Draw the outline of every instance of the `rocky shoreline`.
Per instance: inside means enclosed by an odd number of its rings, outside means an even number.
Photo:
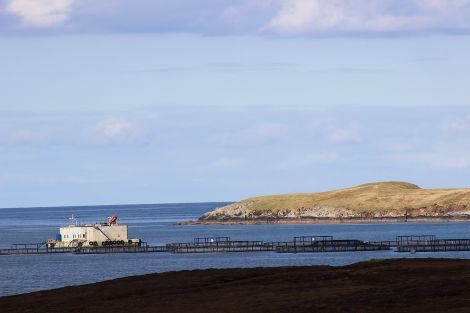
[[[245,224],[249,225],[266,224],[353,224],[376,223],[402,223],[406,222],[413,223],[430,222],[428,223],[447,222],[470,222],[470,216],[466,215],[464,216],[431,216],[399,217],[373,217],[366,218],[362,217],[342,218],[283,218],[267,217],[251,219],[237,218],[231,218],[229,217],[217,219],[203,219],[177,222],[178,225],[236,225]]]

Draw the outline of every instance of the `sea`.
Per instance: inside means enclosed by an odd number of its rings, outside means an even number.
[[[69,225],[72,214],[82,223],[93,223],[97,221],[104,221],[113,214],[118,215],[118,222],[129,224],[129,238],[139,238],[151,245],[163,245],[167,243],[192,242],[194,237],[229,237],[234,240],[291,241],[294,236],[332,236],[336,239],[357,239],[367,241],[394,240],[397,235],[434,235],[438,238],[470,238],[470,222],[421,223],[338,224],[334,225],[305,224],[231,225],[177,225],[181,221],[196,219],[204,213],[228,203],[186,203],[184,204],[161,204],[63,207],[0,209],[0,248],[8,248],[17,243],[39,243],[56,236],[60,226]],[[75,285],[85,284],[129,276],[160,272],[214,268],[234,268],[321,265],[330,265],[339,266],[373,259],[396,258],[470,258],[470,252],[406,253],[399,253],[391,251],[361,252],[303,253],[282,254],[271,252],[178,254],[162,253],[133,253],[88,255],[62,254],[30,255],[0,255],[0,296],[11,295]]]

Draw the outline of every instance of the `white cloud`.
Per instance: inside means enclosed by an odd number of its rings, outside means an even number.
[[[443,11],[447,11],[452,10],[459,9],[468,5],[470,1],[466,0],[415,0],[415,1],[419,7],[423,9],[427,9]]]
[[[280,123],[260,123],[258,125],[230,133],[221,134],[214,136],[212,141],[217,144],[225,145],[230,146],[251,146],[262,145],[272,143],[277,141],[283,138],[287,135],[289,131],[289,127],[287,125]]]
[[[220,169],[227,169],[238,168],[242,166],[246,165],[247,161],[245,159],[237,157],[222,157],[210,163],[210,167]]]
[[[319,165],[332,164],[337,162],[339,158],[337,154],[332,152],[317,152],[319,153],[303,154],[299,156],[294,156],[277,164],[276,168],[284,170],[288,170],[293,169]]]
[[[207,0],[193,1],[182,0],[162,1],[142,1],[120,0],[105,1],[79,0],[5,0],[7,12],[19,16],[24,26],[45,28],[62,24],[69,19],[72,5],[77,13],[74,17],[74,31],[106,30],[113,32],[126,32],[130,29],[146,32],[190,32],[210,34],[247,34],[261,32],[288,34],[307,34],[311,33],[342,34],[393,32],[414,33],[423,31],[436,32],[470,31],[470,0],[291,0],[244,0],[222,1]]]
[[[334,129],[330,130],[327,134],[327,138],[331,141],[338,143],[343,143],[360,142],[362,139],[362,137],[358,130],[352,129],[341,129],[337,128],[339,129]]]
[[[444,123],[442,127],[444,130],[449,131],[455,133],[470,133],[470,116],[465,117]]]
[[[287,34],[323,33],[336,32],[344,33],[365,32],[395,32],[426,31],[441,28],[460,29],[464,28],[468,30],[470,26],[470,0],[411,0],[398,3],[394,0],[358,0],[354,1],[346,0],[282,0],[283,4],[278,12],[262,30]]]
[[[391,156],[391,159],[397,161],[401,163],[407,163],[420,164],[430,166],[433,168],[452,169],[459,169],[470,168],[470,157],[467,152],[461,150],[449,149],[451,151],[436,151],[425,153],[417,153],[403,154]]]
[[[42,129],[28,129],[17,129],[13,130],[2,136],[0,136],[0,144],[21,145],[39,145],[49,143],[53,140],[53,135],[50,131]]]
[[[136,130],[136,126],[134,122],[124,119],[111,119],[109,120],[105,120],[97,124],[97,129],[100,134],[109,139],[117,139],[127,137],[130,135],[134,134]]]
[[[81,176],[59,175],[53,175],[49,174],[45,175],[37,174],[38,175],[28,174],[16,174],[12,175],[4,174],[0,177],[0,184],[36,184],[40,185],[53,184],[90,184],[108,181],[101,179],[93,179],[86,177]]]
[[[70,10],[74,0],[10,0],[6,8],[8,12],[19,16],[23,25],[29,27],[49,27],[61,24],[67,20],[69,16]]]
[[[332,121],[324,120],[326,121],[315,121],[309,125],[309,129],[313,131],[316,134],[320,134],[321,136],[334,143],[357,143],[363,141],[363,136],[360,131],[356,126],[350,125],[344,125],[338,126]]]

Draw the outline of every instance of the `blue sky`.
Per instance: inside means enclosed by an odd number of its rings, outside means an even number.
[[[319,191],[372,181],[405,180],[426,187],[469,187],[470,165],[470,97],[469,88],[470,58],[470,1],[411,0],[407,1],[335,0],[170,1],[133,1],[9,0],[0,3],[0,207],[235,200],[254,195],[293,192]]]

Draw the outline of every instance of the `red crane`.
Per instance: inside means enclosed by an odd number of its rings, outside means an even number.
[[[116,215],[112,215],[112,216],[108,218],[108,221],[110,225],[112,224],[116,224],[118,217]]]

